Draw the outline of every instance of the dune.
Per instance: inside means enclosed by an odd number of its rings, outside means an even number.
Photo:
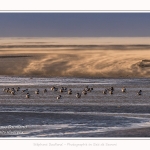
[[[150,43],[144,41],[143,44],[139,38],[136,43],[134,38],[133,42],[124,42],[116,43],[114,42],[110,43],[110,39],[98,43],[98,41],[93,39],[91,43],[86,44],[86,40],[82,43],[76,39],[74,43],[69,41],[62,44],[63,39],[61,42],[49,39],[43,40],[45,39],[23,39],[17,43],[17,39],[14,39],[11,41],[11,39],[0,40],[0,69],[1,67],[0,75],[31,76],[55,77],[78,77],[113,78],[117,78],[121,77],[125,78],[132,77],[150,77]],[[15,43],[12,42],[15,40]],[[70,40],[73,41],[73,39]]]

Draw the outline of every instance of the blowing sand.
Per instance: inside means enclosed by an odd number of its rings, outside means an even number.
[[[9,39],[1,39],[0,52],[0,69],[1,67],[0,75],[30,76],[57,77],[99,77],[97,78],[106,77],[111,77],[115,78],[122,77],[128,78],[129,77],[150,77],[150,44],[148,41],[149,38],[145,38],[145,40],[138,38],[129,39],[127,43],[127,38],[103,38],[91,39],[85,38],[80,39],[76,38],[69,39],[65,38],[60,39],[60,38],[53,39],[47,38],[48,39],[32,38],[24,38],[20,39],[15,38]]]

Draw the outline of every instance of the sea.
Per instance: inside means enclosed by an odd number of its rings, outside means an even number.
[[[60,138],[58,137],[64,138],[68,137],[75,138],[104,137],[126,137],[131,136],[128,131],[132,131],[132,137],[137,137],[136,131],[134,134],[134,128],[136,130],[150,127],[150,79],[146,78],[130,78],[126,79],[122,78],[118,79],[114,78],[68,78],[62,77],[50,78],[30,77],[0,76],[0,137],[7,138],[11,137],[16,138],[24,137],[31,138]],[[2,90],[5,88],[15,88],[20,87],[19,91],[15,91],[15,96]],[[65,91],[61,93],[59,90],[63,87],[73,90],[71,96]],[[108,93],[103,95],[103,90],[111,87],[114,88],[113,94]],[[84,96],[82,92],[86,87],[94,89],[87,92]],[[50,90],[53,86],[59,89],[56,91]],[[75,93],[80,93],[82,97],[77,98]],[[30,97],[26,99],[26,93],[30,92]],[[124,86],[127,91],[123,93],[121,90]],[[140,133],[138,137],[145,137],[145,134]],[[39,94],[34,94],[37,89],[39,90]],[[137,94],[139,90],[142,90],[141,95]],[[46,93],[43,93],[44,89],[48,89]],[[23,92],[26,88],[28,91]],[[60,99],[56,98],[61,95]]]

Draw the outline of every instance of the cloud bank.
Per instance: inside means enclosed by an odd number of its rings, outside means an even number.
[[[33,43],[29,46],[27,41],[27,45],[15,45],[17,44],[11,45],[6,43],[0,46],[0,75],[30,76],[49,77],[83,77],[106,78],[117,78],[121,77],[125,78],[132,77],[150,77],[150,45],[146,44],[141,45],[136,44],[132,45],[107,45],[88,45],[90,44],[84,45],[57,45],[57,44],[49,46],[48,44],[44,45]]]

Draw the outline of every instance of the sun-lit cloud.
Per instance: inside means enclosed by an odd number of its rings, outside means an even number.
[[[28,47],[27,41],[22,41],[23,45],[20,44],[21,42],[17,45],[13,45],[13,48],[8,45],[6,49],[0,48],[0,65],[1,69],[0,74],[3,75],[17,75],[30,76],[59,77],[94,77],[98,78],[105,77],[150,77],[150,52],[149,43],[145,43],[142,45],[133,44],[129,45],[120,43],[118,45],[114,43],[116,45],[111,45],[107,44],[102,46],[98,45],[95,47],[87,45],[78,45],[74,44],[69,46],[69,48],[65,45],[58,45],[47,47],[43,44],[42,45],[38,43],[36,47]],[[34,42],[33,45],[36,45],[36,41],[34,38]],[[22,47],[15,48],[19,45]],[[59,41],[55,42],[59,44]],[[49,41],[45,41],[46,43]]]

